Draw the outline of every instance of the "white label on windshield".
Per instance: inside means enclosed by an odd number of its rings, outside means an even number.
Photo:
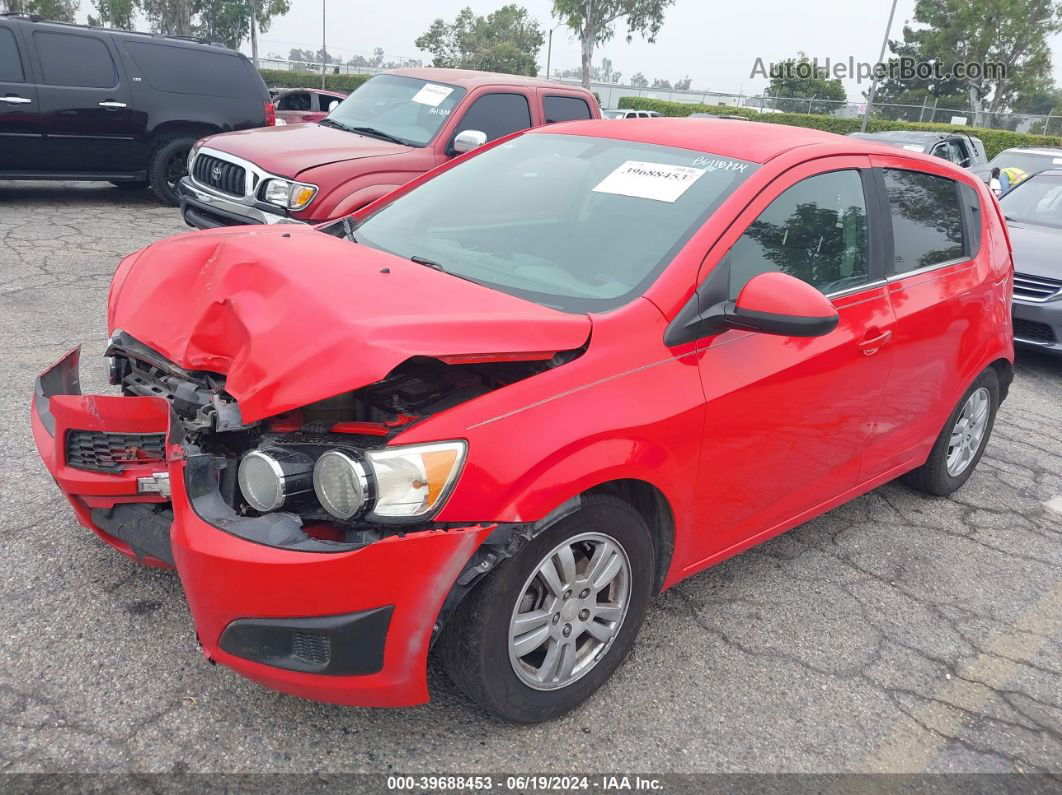
[[[412,97],[412,101],[433,107],[436,107],[452,93],[453,88],[441,85],[427,83]]]
[[[1062,158],[1056,157],[1057,158],[1053,158],[1053,164],[1056,165],[1062,165]]]
[[[596,192],[609,193],[673,203],[684,193],[709,169],[702,169],[689,167],[639,161],[626,161],[601,181],[592,191]]]
[[[919,145],[903,145],[902,149],[909,151],[919,152],[923,152],[923,147]]]

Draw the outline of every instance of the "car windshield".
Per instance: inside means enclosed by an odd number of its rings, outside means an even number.
[[[400,141],[421,148],[429,143],[466,92],[463,88],[404,76],[381,74],[368,80],[335,108],[324,121],[326,125]]]
[[[1006,217],[1010,220],[1062,228],[1062,175],[1046,175],[1040,174],[1022,183],[1002,197],[1000,203]]]
[[[755,170],[755,164],[704,152],[635,142],[571,135],[527,134],[492,148],[445,172],[395,200],[358,225],[352,234],[356,241],[563,311],[602,311],[622,305],[644,291],[688,239],[731,192]]]
[[[1062,165],[1062,148],[1057,155],[1037,154],[1018,151],[1003,151],[990,161],[989,168],[1016,168],[1028,175],[1033,174]]]

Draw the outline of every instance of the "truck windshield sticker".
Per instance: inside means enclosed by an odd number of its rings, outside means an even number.
[[[902,149],[909,151],[919,152],[923,152],[923,147],[919,145],[909,144],[907,145],[903,145]]]
[[[692,186],[694,182],[710,169],[702,169],[683,166],[628,160],[603,179],[592,191],[673,203]]]
[[[435,84],[427,83],[411,98],[413,102],[434,107],[436,107],[453,92],[453,88],[446,86]]]

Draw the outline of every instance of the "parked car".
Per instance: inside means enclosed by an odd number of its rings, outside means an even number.
[[[177,205],[176,183],[184,174],[188,154],[197,139],[214,133],[272,125],[274,113],[264,82],[246,57],[232,50],[192,40],[41,21],[36,17],[14,13],[0,16],[0,179],[107,180],[124,189],[150,188],[163,203]]]
[[[319,121],[324,118],[340,104],[348,95],[343,93],[318,89],[290,89],[279,92],[272,101],[276,110],[277,124],[291,124],[304,122]]]
[[[602,110],[602,118],[611,119],[657,118],[661,116],[660,112],[644,110],[624,109],[617,109],[613,110]]]
[[[873,141],[908,151],[919,152],[947,160],[965,168],[975,169],[987,165],[988,159],[983,143],[979,138],[963,133],[940,133],[913,131],[889,131],[872,133],[849,133],[850,137]]]
[[[899,476],[927,494],[946,495],[964,485],[979,461],[1012,378],[1010,251],[998,206],[983,182],[944,161],[802,128],[721,122],[707,145],[701,120],[667,119],[644,127],[585,121],[525,131],[446,164],[334,224],[191,232],[125,257],[116,270],[107,310],[110,376],[122,396],[79,395],[77,348],[40,376],[33,399],[32,430],[46,466],[84,524],[125,555],[177,569],[206,656],[268,686],[305,697],[352,705],[409,705],[427,700],[426,659],[432,646],[461,690],[492,713],[522,723],[557,717],[602,686],[631,649],[650,595]]]
[[[1000,204],[1005,215],[1014,252],[1013,326],[1016,344],[1062,355],[1062,236],[1062,169],[1050,169],[1033,175],[1002,197]]]
[[[183,216],[188,225],[201,228],[243,224],[269,224],[294,221],[315,223],[347,215],[460,153],[521,129],[565,120],[598,118],[601,113],[592,94],[580,88],[535,78],[453,69],[420,68],[392,70],[367,80],[320,123],[216,135],[199,142],[190,161],[190,174],[179,186]]]
[[[987,164],[974,170],[981,179],[988,184],[993,169],[998,167],[1008,177],[1006,190],[1012,189],[1030,176],[1040,172],[1062,166],[1062,148],[1046,147],[1015,147],[1000,152]]]

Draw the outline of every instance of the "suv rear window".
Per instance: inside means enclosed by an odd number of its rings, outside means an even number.
[[[956,183],[952,180],[921,172],[884,168],[883,173],[890,205],[894,246],[894,273],[903,273],[958,259],[964,256],[963,215]]]
[[[546,96],[543,100],[543,105],[546,123],[550,123],[574,120],[592,119],[592,114],[586,101],[577,97],[561,96]]]
[[[46,85],[107,88],[117,85],[117,73],[108,46],[100,39],[92,36],[36,31],[33,36]]]
[[[125,41],[124,47],[149,84],[157,90],[170,93],[235,98],[256,98],[262,93],[252,71],[238,56],[195,48],[143,42]]]
[[[24,82],[24,76],[18,50],[12,30],[6,28],[0,28],[0,82]]]

